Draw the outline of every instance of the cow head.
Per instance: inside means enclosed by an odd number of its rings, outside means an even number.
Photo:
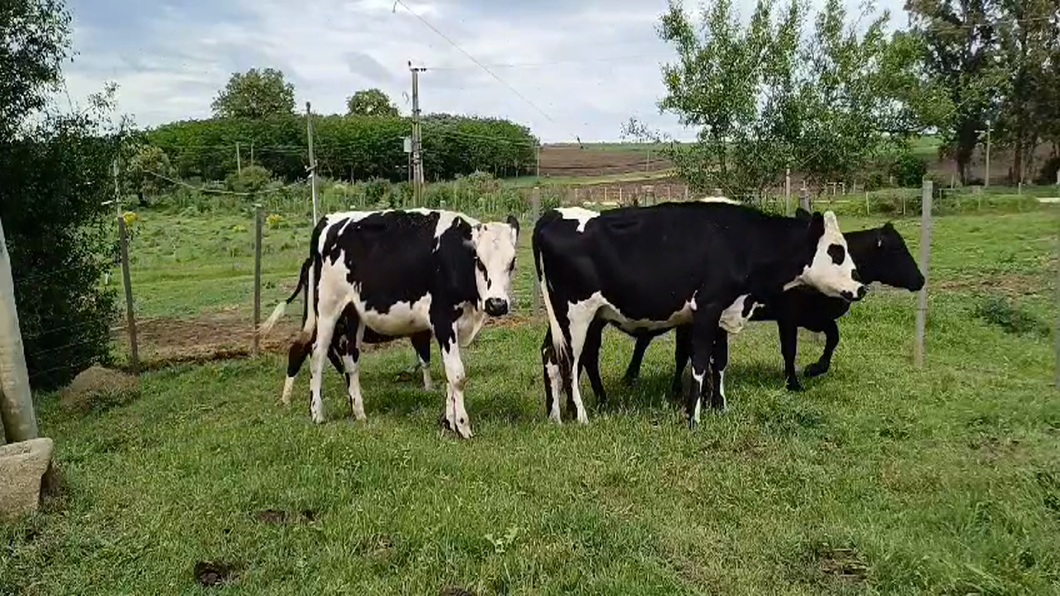
[[[872,256],[868,259],[858,258],[866,281],[877,281],[884,284],[912,291],[919,291],[925,283],[925,279],[913,257],[910,253],[902,237],[890,222],[878,229],[867,252]]]
[[[472,243],[475,253],[475,276],[480,303],[488,315],[495,317],[504,315],[510,310],[512,277],[515,268],[516,252],[519,230],[519,224],[516,218],[509,216],[506,222],[489,222],[475,226],[472,231]]]
[[[840,297],[850,301],[860,300],[867,292],[867,288],[859,280],[854,262],[848,251],[847,243],[840,230],[835,214],[830,210],[823,214],[816,212],[807,220],[804,214],[797,214],[796,220],[807,222],[808,248],[811,252],[808,264],[804,263],[802,271],[792,285],[805,284],[829,296]]]

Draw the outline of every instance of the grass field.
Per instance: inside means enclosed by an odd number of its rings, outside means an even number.
[[[414,360],[407,342],[367,353],[361,369],[368,423],[351,423],[341,380],[332,370],[325,374],[326,425],[312,425],[304,397],[287,409],[277,404],[286,362],[278,356],[169,367],[143,376],[143,395],[133,404],[86,416],[66,412],[52,395],[39,400],[42,433],[55,439],[65,488],[42,514],[0,529],[0,594],[197,594],[193,566],[200,560],[230,561],[240,572],[225,594],[437,594],[454,585],[482,594],[913,594],[1060,594],[1060,399],[1052,384],[1052,323],[1056,316],[1056,213],[1038,212],[941,217],[935,222],[926,370],[910,367],[915,295],[879,289],[840,322],[843,335],[831,372],[798,395],[785,392],[775,325],[755,323],[731,341],[727,415],[707,416],[697,431],[688,432],[679,409],[663,398],[672,370],[672,336],[659,339],[648,352],[639,386],[625,389],[620,382],[633,342],[608,330],[601,366],[612,402],[590,410],[590,426],[546,423],[538,351],[545,323],[525,316],[533,261],[522,251],[517,288],[523,310],[511,325],[488,327],[464,354],[468,373],[467,405],[477,437],[465,443],[436,430],[445,394],[396,377]],[[135,240],[134,278],[143,315],[192,318],[249,312],[251,253],[245,218],[214,216],[192,219],[146,212]],[[266,231],[266,310],[292,287],[308,229],[300,226]],[[815,361],[822,345],[804,335],[799,364]],[[915,220],[896,223],[916,255],[919,230]],[[841,225],[849,231],[881,221],[843,215]],[[1001,297],[1009,309],[983,309],[984,300]],[[308,372],[304,368],[295,395],[307,394]],[[444,379],[434,348],[433,378]]]

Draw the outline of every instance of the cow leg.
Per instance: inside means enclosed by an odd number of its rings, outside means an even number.
[[[784,359],[784,372],[786,380],[786,386],[789,391],[801,391],[803,388],[797,377],[795,363],[797,352],[797,341],[798,329],[797,325],[788,320],[782,318],[777,321],[778,328],[780,336],[782,355]]]
[[[570,396],[576,412],[576,420],[583,425],[588,423],[587,413],[584,406],[579,386],[580,377],[579,373],[581,360],[585,346],[589,329],[595,316],[595,312],[582,318],[576,317],[572,318],[569,328],[571,359],[569,368],[570,374]]]
[[[341,313],[341,309],[333,303],[321,302],[318,307],[316,339],[314,343],[311,364],[311,379],[310,383],[311,395],[310,411],[313,421],[317,423],[324,423],[321,393],[322,380],[325,357],[330,348],[336,324]]]
[[[545,411],[551,420],[561,424],[560,395],[564,390],[564,383],[559,364],[553,344],[551,330],[547,330],[541,346],[541,355],[543,376],[545,391]]]
[[[432,380],[430,370],[430,353],[431,335],[428,333],[413,335],[410,339],[418,358],[418,366],[422,373],[424,390],[430,392],[433,388]]]
[[[363,397],[359,380],[359,363],[365,329],[365,324],[354,314],[348,315],[346,328],[347,342],[347,352],[342,357],[347,371],[349,400],[352,414],[356,420],[362,421],[366,419],[363,403]]]
[[[683,372],[687,364],[690,357],[691,341],[692,329],[691,325],[682,325],[677,327],[676,331],[675,348],[675,370],[671,388],[671,394],[674,399],[679,398],[682,388],[682,380]]]
[[[715,337],[719,329],[718,324],[723,309],[712,305],[701,305],[695,312],[692,331],[692,347],[691,351],[692,369],[692,382],[687,396],[686,411],[690,428],[694,428],[699,423],[703,398],[711,384],[711,380],[707,377],[708,369],[710,365]]]
[[[599,356],[602,340],[602,335],[605,324],[603,321],[595,321],[589,326],[580,364],[585,370],[590,381],[592,389],[599,403],[606,403],[607,399],[605,391],[603,387],[599,369]]]
[[[638,379],[643,358],[648,347],[655,336],[646,334],[636,336],[634,350],[626,371],[623,377],[623,383],[627,385],[632,385]]]
[[[469,419],[464,404],[463,396],[466,383],[466,376],[460,353],[456,325],[452,324],[448,329],[434,332],[441,349],[447,380],[446,419],[447,426],[458,433],[462,438],[469,439],[473,436]]]
[[[286,406],[289,405],[295,379],[299,372],[305,360],[309,355],[312,348],[312,337],[306,338],[300,335],[291,346],[289,350],[288,359],[287,375],[281,397],[281,403]]]
[[[829,370],[831,359],[838,345],[840,337],[838,325],[837,321],[832,320],[824,327],[823,331],[826,336],[826,343],[824,351],[820,359],[806,368],[804,372],[805,376],[810,377],[816,377],[824,374]]]
[[[724,330],[718,327],[713,346],[713,350],[711,363],[713,390],[711,398],[711,404],[714,409],[724,411],[727,407],[727,400],[724,388],[724,382],[725,370],[728,360],[728,344],[727,339],[728,333]]]

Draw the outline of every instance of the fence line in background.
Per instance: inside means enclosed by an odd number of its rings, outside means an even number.
[[[932,208],[933,182],[929,179],[925,179],[922,186],[920,256],[920,265],[924,279],[924,284],[919,293],[916,320],[914,354],[914,364],[918,367],[923,367],[925,363],[925,347],[926,321],[928,305],[928,286],[931,244]]]

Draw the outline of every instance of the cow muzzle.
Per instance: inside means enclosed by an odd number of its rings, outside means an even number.
[[[856,291],[856,292],[843,291],[841,294],[842,298],[850,302],[855,302],[861,300],[868,293],[868,289],[866,285],[860,285]]]
[[[503,316],[509,312],[509,305],[507,300],[496,298],[488,298],[485,302],[485,311],[489,316],[496,317]]]

